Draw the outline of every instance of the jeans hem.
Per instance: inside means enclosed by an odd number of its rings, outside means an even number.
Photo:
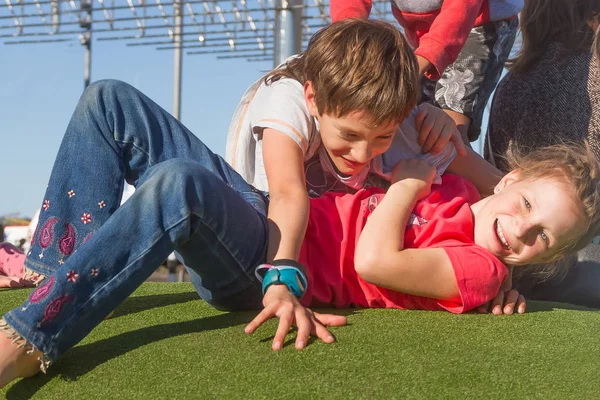
[[[23,279],[30,282],[35,286],[39,286],[46,277],[45,275],[36,272],[26,267],[24,267],[23,275]]]

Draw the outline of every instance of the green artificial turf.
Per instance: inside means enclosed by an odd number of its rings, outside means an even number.
[[[294,350],[292,333],[285,349],[276,353],[271,350],[271,341],[276,326],[274,320],[250,337],[242,329],[255,313],[221,313],[198,299],[190,284],[146,283],[117,309],[113,318],[105,321],[82,342],[51,367],[47,375],[16,381],[1,392],[9,399],[110,399],[297,398],[432,399],[436,398],[591,399],[600,397],[600,312],[561,304],[531,302],[528,314],[512,316],[456,315],[440,312],[389,310],[341,310],[348,316],[349,326],[332,329],[338,342],[329,346],[315,340],[303,351]],[[0,291],[2,313],[20,304],[29,294],[29,290]]]

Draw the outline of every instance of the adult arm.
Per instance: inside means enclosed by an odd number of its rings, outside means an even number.
[[[447,66],[453,63],[461,52],[469,34],[474,25],[484,0],[445,0],[443,3],[439,13],[434,20],[428,32],[419,39],[419,44],[415,52],[416,55],[425,59],[434,67],[427,70],[432,79],[438,79]],[[421,60],[419,64],[422,69],[423,65]]]

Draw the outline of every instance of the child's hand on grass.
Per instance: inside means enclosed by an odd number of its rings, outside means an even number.
[[[451,141],[454,145],[458,154],[464,157],[467,153],[465,145],[453,119],[441,109],[427,103],[423,103],[419,105],[415,123],[415,126],[419,133],[418,138],[418,143],[421,147],[423,153],[439,154],[447,145]]]
[[[491,312],[495,315],[501,315],[505,314],[510,315],[514,313],[523,314],[526,310],[526,301],[523,295],[519,294],[517,290],[513,289],[505,292],[500,290],[495,299],[477,308],[477,311],[481,313],[486,313]]]
[[[523,295],[520,294],[516,289],[512,289],[512,281],[513,267],[509,267],[509,273],[506,280],[505,280],[500,288],[498,293],[492,301],[477,308],[478,312],[483,313],[487,313],[491,311],[494,315],[511,314],[515,313],[522,314],[526,312],[526,301]]]
[[[283,346],[284,340],[292,325],[296,325],[298,329],[295,345],[296,349],[303,349],[306,345],[310,336],[317,336],[326,343],[333,343],[335,340],[334,336],[328,331],[327,326],[339,326],[346,325],[347,321],[346,317],[330,314],[321,314],[313,312],[309,309],[301,305],[299,299],[289,292],[287,287],[283,285],[272,285],[267,290],[263,299],[263,304],[264,308],[245,328],[246,333],[251,334],[266,321],[274,317],[279,318],[279,324],[273,342],[272,347],[275,351],[280,350]]]

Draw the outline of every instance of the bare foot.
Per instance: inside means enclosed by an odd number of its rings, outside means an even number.
[[[12,343],[12,340],[6,335],[0,332],[0,389],[12,381],[18,378],[30,377],[36,375],[40,370],[40,361],[37,359],[41,356],[41,352],[35,350],[32,354],[28,354],[25,347],[19,348],[17,343]]]

